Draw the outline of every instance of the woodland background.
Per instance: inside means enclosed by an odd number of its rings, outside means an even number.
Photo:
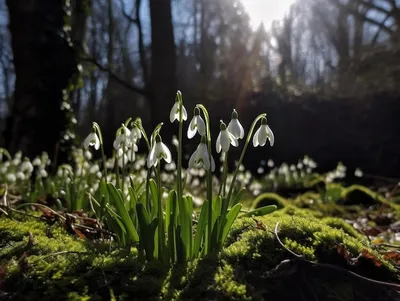
[[[312,156],[322,171],[331,168],[341,161],[350,168],[361,167],[366,173],[395,177],[400,168],[400,0],[300,0],[291,7],[284,19],[275,21],[270,28],[252,28],[247,14],[239,0],[70,0],[0,0],[0,90],[1,144],[13,153],[19,150],[31,158],[46,149],[55,162],[67,161],[70,148],[89,133],[92,121],[98,122],[102,127],[107,153],[111,154],[115,131],[126,118],[141,116],[148,131],[160,121],[166,122],[162,134],[165,142],[170,144],[176,126],[169,124],[168,117],[177,89],[182,91],[186,107],[191,116],[194,105],[201,102],[210,109],[215,135],[221,118],[228,123],[233,107],[239,112],[239,118],[247,129],[255,116],[264,111],[268,114],[268,121],[277,138],[274,148],[252,150],[245,161],[247,167],[255,169],[261,160],[294,163],[305,154]],[[185,148],[190,154],[199,141],[186,141]]]

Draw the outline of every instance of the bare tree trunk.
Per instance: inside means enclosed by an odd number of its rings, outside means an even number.
[[[66,112],[61,110],[61,104],[63,97],[63,90],[67,88],[70,79],[76,70],[76,62],[73,47],[68,43],[64,29],[64,19],[67,15],[63,9],[68,8],[64,0],[33,0],[29,1],[19,0],[6,0],[9,12],[9,28],[12,38],[12,43],[16,80],[15,84],[14,101],[10,116],[7,121],[7,128],[5,134],[6,147],[12,152],[21,150],[27,155],[32,157],[46,150],[50,155],[54,154],[61,133],[66,127]]]
[[[176,69],[176,58],[174,37],[172,21],[171,4],[171,0],[150,0],[151,32],[152,41],[151,48],[152,59],[151,62],[151,70],[149,90],[150,94],[151,121],[152,125],[156,125],[159,121],[166,121],[170,110],[165,110],[166,107],[170,107],[173,103],[177,88]]]

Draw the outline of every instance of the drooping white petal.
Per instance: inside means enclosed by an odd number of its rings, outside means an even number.
[[[213,157],[211,156],[210,155],[211,159],[211,171],[214,172],[215,170],[215,162]]]
[[[160,142],[159,142],[161,145],[161,150],[162,156],[167,163],[171,163],[172,159],[171,153],[167,146],[164,143]]]
[[[83,145],[86,150],[89,146],[92,139],[92,133],[90,133],[85,139]]]
[[[232,134],[238,139],[242,139],[244,136],[244,131],[243,127],[240,123],[238,119],[231,119],[230,123],[228,125],[227,130]]]
[[[194,116],[191,121],[188,128],[187,135],[189,139],[193,138],[195,136],[196,132],[196,126],[197,128],[196,120],[196,116]]]
[[[182,119],[186,121],[187,119],[187,112],[184,106],[183,105],[182,103]],[[179,117],[179,111],[178,113],[178,119]]]
[[[140,129],[135,126],[134,126],[131,131],[130,138],[131,141],[135,142],[139,139],[140,139],[142,135]]]
[[[206,128],[205,123],[202,117],[201,116],[197,116],[197,126],[198,134],[199,132],[200,136],[204,136],[206,133]]]
[[[257,131],[255,133],[253,137],[253,146],[256,147],[259,145],[259,138],[258,138],[260,133],[261,127],[259,127]]]
[[[197,149],[191,156],[189,160],[188,166],[189,168],[193,168],[196,166],[194,166],[197,155]]]
[[[207,145],[203,143],[200,143],[199,147],[198,145],[198,152],[199,160],[201,160],[205,169],[208,170],[210,169],[210,161],[208,153]]]
[[[115,150],[118,150],[119,149],[124,137],[123,138],[123,134],[119,135],[118,135],[114,141],[113,146]]]
[[[229,134],[231,134],[226,130],[222,130],[221,133],[221,144],[222,150],[227,153],[230,147],[231,142],[231,138]]]
[[[266,125],[261,125],[259,134],[258,138],[259,144],[260,146],[264,146],[266,144],[268,136],[267,137],[267,132]]]
[[[170,122],[173,123],[176,118],[176,113],[178,110],[179,103],[177,102],[175,102],[170,112]]]
[[[274,135],[272,131],[268,125],[266,125],[266,128],[268,135],[271,147],[274,145]]]
[[[95,140],[94,147],[97,151],[100,147],[100,141],[98,136],[97,135],[96,133],[95,136]]]
[[[122,156],[118,158],[118,166],[122,168],[125,165],[129,162],[129,159],[127,155],[125,154],[122,155]]]
[[[147,167],[150,168],[155,164],[157,160],[155,154],[155,147],[154,145],[151,149],[149,154],[147,158]]]
[[[238,139],[232,134],[228,131],[226,132],[229,134],[229,138],[232,145],[236,147],[239,145]]]
[[[220,132],[217,138],[216,143],[216,149],[217,153],[220,153],[222,148],[221,143],[221,132]]]

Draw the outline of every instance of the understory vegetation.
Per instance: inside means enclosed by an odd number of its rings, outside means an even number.
[[[234,109],[228,126],[221,120],[219,136],[214,140],[211,136],[208,111],[203,105],[197,105],[186,132],[189,140],[200,134],[200,143],[188,159],[182,152],[184,123],[189,118],[179,91],[170,114],[170,121],[178,123],[178,135],[173,142],[177,155],[176,163],[170,150],[162,140],[162,122],[148,136],[143,129],[140,118],[127,120],[116,132],[113,157],[107,159],[104,154],[101,128],[94,122],[91,132],[84,141],[82,149],[74,149],[73,164],[60,166],[50,174],[51,163],[46,153],[31,161],[18,152],[13,157],[3,148],[0,166],[1,196],[0,219],[0,298],[16,300],[56,299],[75,300],[224,300],[394,300],[399,297],[400,233],[400,198],[398,185],[363,186],[359,184],[346,185],[346,167],[340,162],[335,170],[323,174],[316,172],[317,163],[307,156],[295,163],[277,166],[266,157],[260,164],[256,174],[252,174],[241,164],[248,148],[274,144],[275,137],[267,122],[266,114],[258,115],[246,135]],[[243,138],[242,152],[233,171],[228,166],[229,148],[238,147]],[[217,165],[213,157],[214,142],[221,161],[220,174],[215,173]],[[144,139],[149,154],[139,153],[139,139]],[[358,168],[354,173],[361,183],[363,172]],[[187,158],[189,167],[184,168],[183,163]]]

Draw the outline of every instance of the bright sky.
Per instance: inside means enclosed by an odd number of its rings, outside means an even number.
[[[249,15],[251,20],[251,24],[254,29],[256,29],[262,21],[264,24],[265,28],[269,29],[273,20],[279,20],[283,18],[285,14],[289,9],[290,5],[294,3],[296,0],[242,0],[245,9]]]

